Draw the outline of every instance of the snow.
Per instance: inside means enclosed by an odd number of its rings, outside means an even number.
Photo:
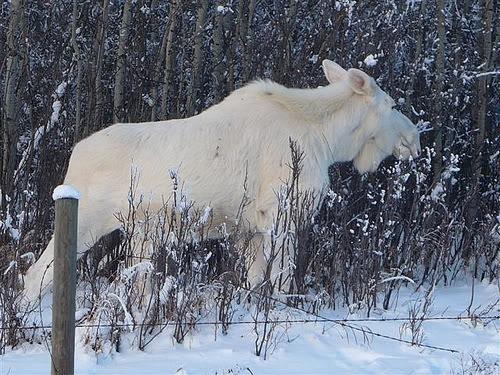
[[[144,14],[149,15],[151,11],[151,10],[147,5],[143,5],[140,9],[140,11]]]
[[[52,106],[53,111],[51,115],[51,119],[50,120],[53,125],[59,121],[59,117],[60,111],[62,106],[60,101],[59,100],[55,100]]]
[[[220,5],[216,7],[217,12],[222,14],[223,15],[229,12],[234,13],[229,3],[229,5],[224,6]]]
[[[445,191],[445,190],[441,182],[437,182],[431,193],[431,199],[434,201],[438,201],[442,196],[442,195]]]
[[[490,233],[492,239],[495,244],[500,244],[500,216],[497,216],[497,223],[492,229]]]
[[[333,373],[392,374],[396,373],[413,374],[477,373],[461,371],[465,369],[472,369],[476,362],[485,364],[489,371],[482,374],[495,374],[500,370],[500,334],[497,320],[485,325],[479,320],[474,324],[469,320],[437,320],[423,322],[423,343],[458,350],[459,354],[410,346],[406,344],[371,336],[367,342],[361,334],[352,332],[332,323],[298,323],[277,325],[275,335],[276,339],[266,360],[253,354],[255,337],[253,326],[244,324],[231,326],[227,335],[223,335],[213,326],[207,325],[199,326],[181,345],[172,340],[172,330],[168,328],[143,351],[126,346],[128,332],[123,335],[122,351],[97,355],[78,341],[76,349],[75,374],[288,374],[329,374]],[[10,351],[0,357],[0,375],[33,374],[48,373],[50,366],[50,356],[45,345],[32,344]],[[467,315],[467,308],[471,299],[471,281],[451,287],[437,287],[429,317]],[[416,292],[410,288],[400,290],[397,304],[387,311],[380,309],[373,310],[370,318],[407,318],[409,307],[422,300],[426,291]],[[497,301],[489,315],[498,315],[498,284],[476,283],[472,310],[479,314],[487,305]],[[373,321],[356,324],[387,335],[407,339],[411,337],[399,321]],[[321,315],[331,318],[366,318],[364,313],[350,314],[346,309],[322,311]],[[279,312],[281,317],[312,318],[304,313],[284,309]],[[248,320],[251,315],[238,311],[233,320]]]
[[[56,89],[56,93],[58,97],[62,97],[64,94],[66,90],[67,84],[67,82],[62,82],[61,85],[60,83]]]
[[[461,78],[462,78],[467,81],[470,81],[477,78],[489,76],[494,75],[500,75],[500,71],[488,71],[490,72],[485,72],[479,73],[472,75],[468,75],[464,73],[462,73]],[[476,68],[480,68],[482,65],[479,67]]]
[[[19,229],[14,227],[13,224],[14,221],[12,217],[9,212],[7,212],[6,217],[4,221],[0,220],[0,228],[4,230],[8,231],[11,237],[12,238],[17,241],[20,239],[20,233]]]
[[[315,55],[317,54],[313,55],[313,56],[309,58],[309,61],[313,63],[314,64],[316,64],[319,58],[319,55]]]
[[[14,174],[14,179],[16,183],[18,178],[19,173],[28,161],[30,155],[32,155],[33,150],[37,150],[40,142],[42,140],[43,136],[50,132],[59,121],[59,119],[62,107],[62,102],[57,98],[61,98],[65,93],[67,86],[67,82],[61,82],[57,87],[53,96],[55,100],[52,104],[52,111],[51,116],[45,127],[44,125],[40,126],[35,132],[32,142],[26,148],[23,152],[21,159],[16,170]],[[63,111],[63,116],[65,113]]]
[[[210,206],[206,206],[204,209],[203,213],[200,218],[198,222],[202,225],[206,225],[209,221],[210,218],[212,214],[212,209]]]
[[[31,264],[35,263],[36,258],[34,253],[32,252],[28,252],[21,255],[20,258],[24,260],[29,264]]]
[[[54,189],[53,194],[52,196],[53,200],[64,199],[75,199],[79,200],[80,198],[80,194],[76,189],[69,185],[59,185]]]
[[[492,75],[500,75],[500,71],[489,71],[491,72],[486,72],[480,73],[475,75],[476,78],[481,77]]]
[[[382,280],[378,283],[380,284],[388,282],[397,280],[402,281],[411,282],[409,283],[415,284],[415,281],[414,281],[410,278],[406,276],[401,275],[399,276],[389,277]]]
[[[10,271],[12,269],[16,267],[17,267],[17,262],[15,261],[10,261],[9,265],[6,270],[5,270],[3,274],[4,276],[8,274]]]
[[[376,56],[369,54],[363,61],[366,66],[371,67],[375,66],[377,64],[378,60],[378,59],[375,58]]]
[[[142,96],[144,101],[149,107],[153,107],[155,103],[153,99],[147,94],[143,94],[143,96]]]

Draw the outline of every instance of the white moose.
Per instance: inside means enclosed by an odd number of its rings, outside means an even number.
[[[151,195],[151,209],[159,208],[172,188],[169,169],[179,169],[191,199],[198,204],[209,204],[213,209],[214,226],[234,219],[244,193],[251,200],[245,211],[245,220],[256,233],[253,240],[268,247],[268,233],[277,209],[276,192],[289,175],[288,161],[290,156],[289,139],[295,140],[305,155],[301,177],[301,189],[319,191],[328,185],[328,167],[335,162],[352,161],[360,173],[375,171],[382,160],[390,155],[405,159],[418,156],[420,151],[419,132],[412,122],[395,108],[395,101],[379,87],[372,78],[362,71],[354,68],[347,71],[331,60],[324,60],[322,66],[329,85],[312,89],[293,89],[268,81],[257,81],[235,91],[220,103],[191,118],[135,124],[115,124],[94,134],[76,144],[71,157],[65,183],[73,186],[81,192],[77,248],[80,256],[90,248],[97,239],[121,226],[114,214],[127,211],[131,164],[138,169],[140,175],[137,190]],[[53,277],[52,264],[54,244],[53,238],[38,261],[28,270],[25,280],[25,295],[28,300],[34,300],[50,286]],[[261,250],[249,272],[251,281],[261,278],[264,257]]]

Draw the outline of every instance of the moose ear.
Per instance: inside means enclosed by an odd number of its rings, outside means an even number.
[[[339,65],[331,60],[325,59],[322,63],[323,70],[326,77],[328,81],[332,84],[339,81],[343,79],[347,76],[347,71],[344,69]]]
[[[350,85],[355,93],[363,95],[372,95],[374,91],[373,83],[373,79],[365,73],[358,69],[350,68],[347,73]]]

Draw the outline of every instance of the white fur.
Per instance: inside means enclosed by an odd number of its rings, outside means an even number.
[[[391,108],[395,102],[376,85],[373,79],[357,69],[346,70],[326,59],[322,65],[330,85],[314,89],[289,89],[270,81],[257,81],[235,91],[222,102],[191,118],[148,123],[113,125],[94,134],[78,143],[73,151],[65,181],[80,191],[78,253],[82,254],[101,236],[119,227],[114,213],[127,211],[127,198],[132,164],[139,172],[138,191],[152,195],[152,209],[160,205],[163,197],[167,197],[172,188],[168,169],[178,169],[191,198],[199,205],[210,205],[213,209],[215,224],[234,219],[244,192],[244,181],[248,170],[247,193],[251,201],[245,217],[252,230],[263,233],[270,227],[277,204],[275,192],[287,177],[289,172],[287,165],[290,157],[289,138],[296,140],[305,154],[303,172],[301,176],[302,188],[320,190],[328,184],[328,166],[335,162],[352,161],[360,172],[374,171],[383,159],[392,154],[407,158],[418,153],[420,149],[417,129],[408,118]],[[52,281],[53,240],[39,259],[27,272],[25,289],[28,299],[32,299]]]

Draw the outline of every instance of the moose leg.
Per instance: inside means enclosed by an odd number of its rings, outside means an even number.
[[[52,263],[54,251],[54,237],[52,237],[46,248],[38,260],[28,270],[24,278],[24,295],[28,302],[34,302],[41,293],[43,296],[43,290],[47,285],[47,281],[48,279],[52,280],[53,276],[52,267]]]
[[[264,255],[265,243],[265,234],[255,233],[249,243],[247,250],[248,254],[247,255],[248,281],[252,287],[254,287],[262,284],[263,281],[266,280],[267,261]]]
[[[90,209],[86,207],[82,206],[79,211],[78,222],[77,257],[79,258],[102,236],[118,228],[119,224],[110,211],[105,212],[101,210]],[[34,265],[30,267],[25,276],[24,294],[28,302],[34,302],[38,298],[44,295],[52,284],[53,276],[54,238],[53,236],[44,252]]]
[[[252,239],[251,243],[251,247],[255,255],[252,262],[249,266],[249,281],[252,287],[260,285],[264,282],[270,282],[273,288],[287,292],[289,291],[293,275],[293,271],[290,260],[295,257],[290,252],[293,247],[281,241],[271,241],[270,234],[256,233]]]

